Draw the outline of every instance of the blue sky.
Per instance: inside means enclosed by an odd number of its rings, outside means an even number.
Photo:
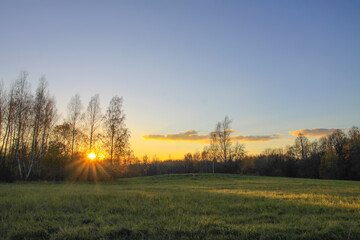
[[[111,97],[116,94],[124,97],[124,109],[127,115],[127,124],[132,133],[132,145],[137,154],[157,154],[163,158],[169,155],[179,156],[186,151],[200,150],[204,145],[196,142],[171,142],[155,140],[146,140],[141,137],[150,134],[175,134],[181,131],[195,130],[200,134],[208,134],[226,114],[233,120],[232,128],[242,135],[260,136],[281,133],[282,139],[265,142],[246,143],[249,152],[258,152],[267,147],[283,146],[290,144],[288,132],[305,128],[338,128],[345,129],[360,123],[360,1],[164,1],[0,1],[0,78],[7,86],[16,79],[20,71],[27,70],[34,89],[40,76],[46,75],[52,94],[56,96],[58,109],[65,116],[66,106],[74,94],[79,93],[85,106],[92,95],[99,93],[104,111]]]

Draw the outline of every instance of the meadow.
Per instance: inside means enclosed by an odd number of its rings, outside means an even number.
[[[95,183],[46,183],[42,182],[24,183],[0,183],[0,239],[360,239],[360,182],[349,181],[303,179],[215,174],[185,174],[183,175],[167,175],[122,179],[113,182]]]

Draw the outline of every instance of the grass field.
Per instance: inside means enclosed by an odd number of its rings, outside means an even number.
[[[0,184],[0,235],[2,239],[360,239],[360,182],[262,177],[251,177],[235,175],[171,175],[125,179],[109,183],[46,183]]]

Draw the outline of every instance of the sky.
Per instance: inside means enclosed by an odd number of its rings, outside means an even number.
[[[124,1],[40,1],[36,0],[10,1],[0,0],[0,79],[7,87],[18,78],[20,71],[27,71],[33,90],[41,76],[46,76],[51,94],[55,96],[61,119],[66,118],[66,107],[72,96],[79,93],[85,108],[92,95],[99,94],[103,113],[113,95],[123,96],[124,101],[123,108],[127,116],[126,123],[131,132],[131,144],[136,156],[148,155],[174,159],[183,157],[186,152],[200,151],[207,143],[204,137],[214,130],[216,124],[227,116],[231,119],[234,138],[244,143],[248,153],[258,153],[267,148],[283,147],[292,144],[299,129],[312,139],[329,133],[334,129],[347,129],[353,126],[360,126],[360,1],[306,0],[302,1],[256,0],[233,1],[191,0],[165,1],[132,0]]]

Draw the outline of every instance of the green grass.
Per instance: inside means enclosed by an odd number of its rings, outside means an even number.
[[[360,182],[262,177],[253,177],[234,175],[197,175],[171,175],[125,179],[109,183],[46,183],[0,184],[0,238],[5,239],[360,239]]]

